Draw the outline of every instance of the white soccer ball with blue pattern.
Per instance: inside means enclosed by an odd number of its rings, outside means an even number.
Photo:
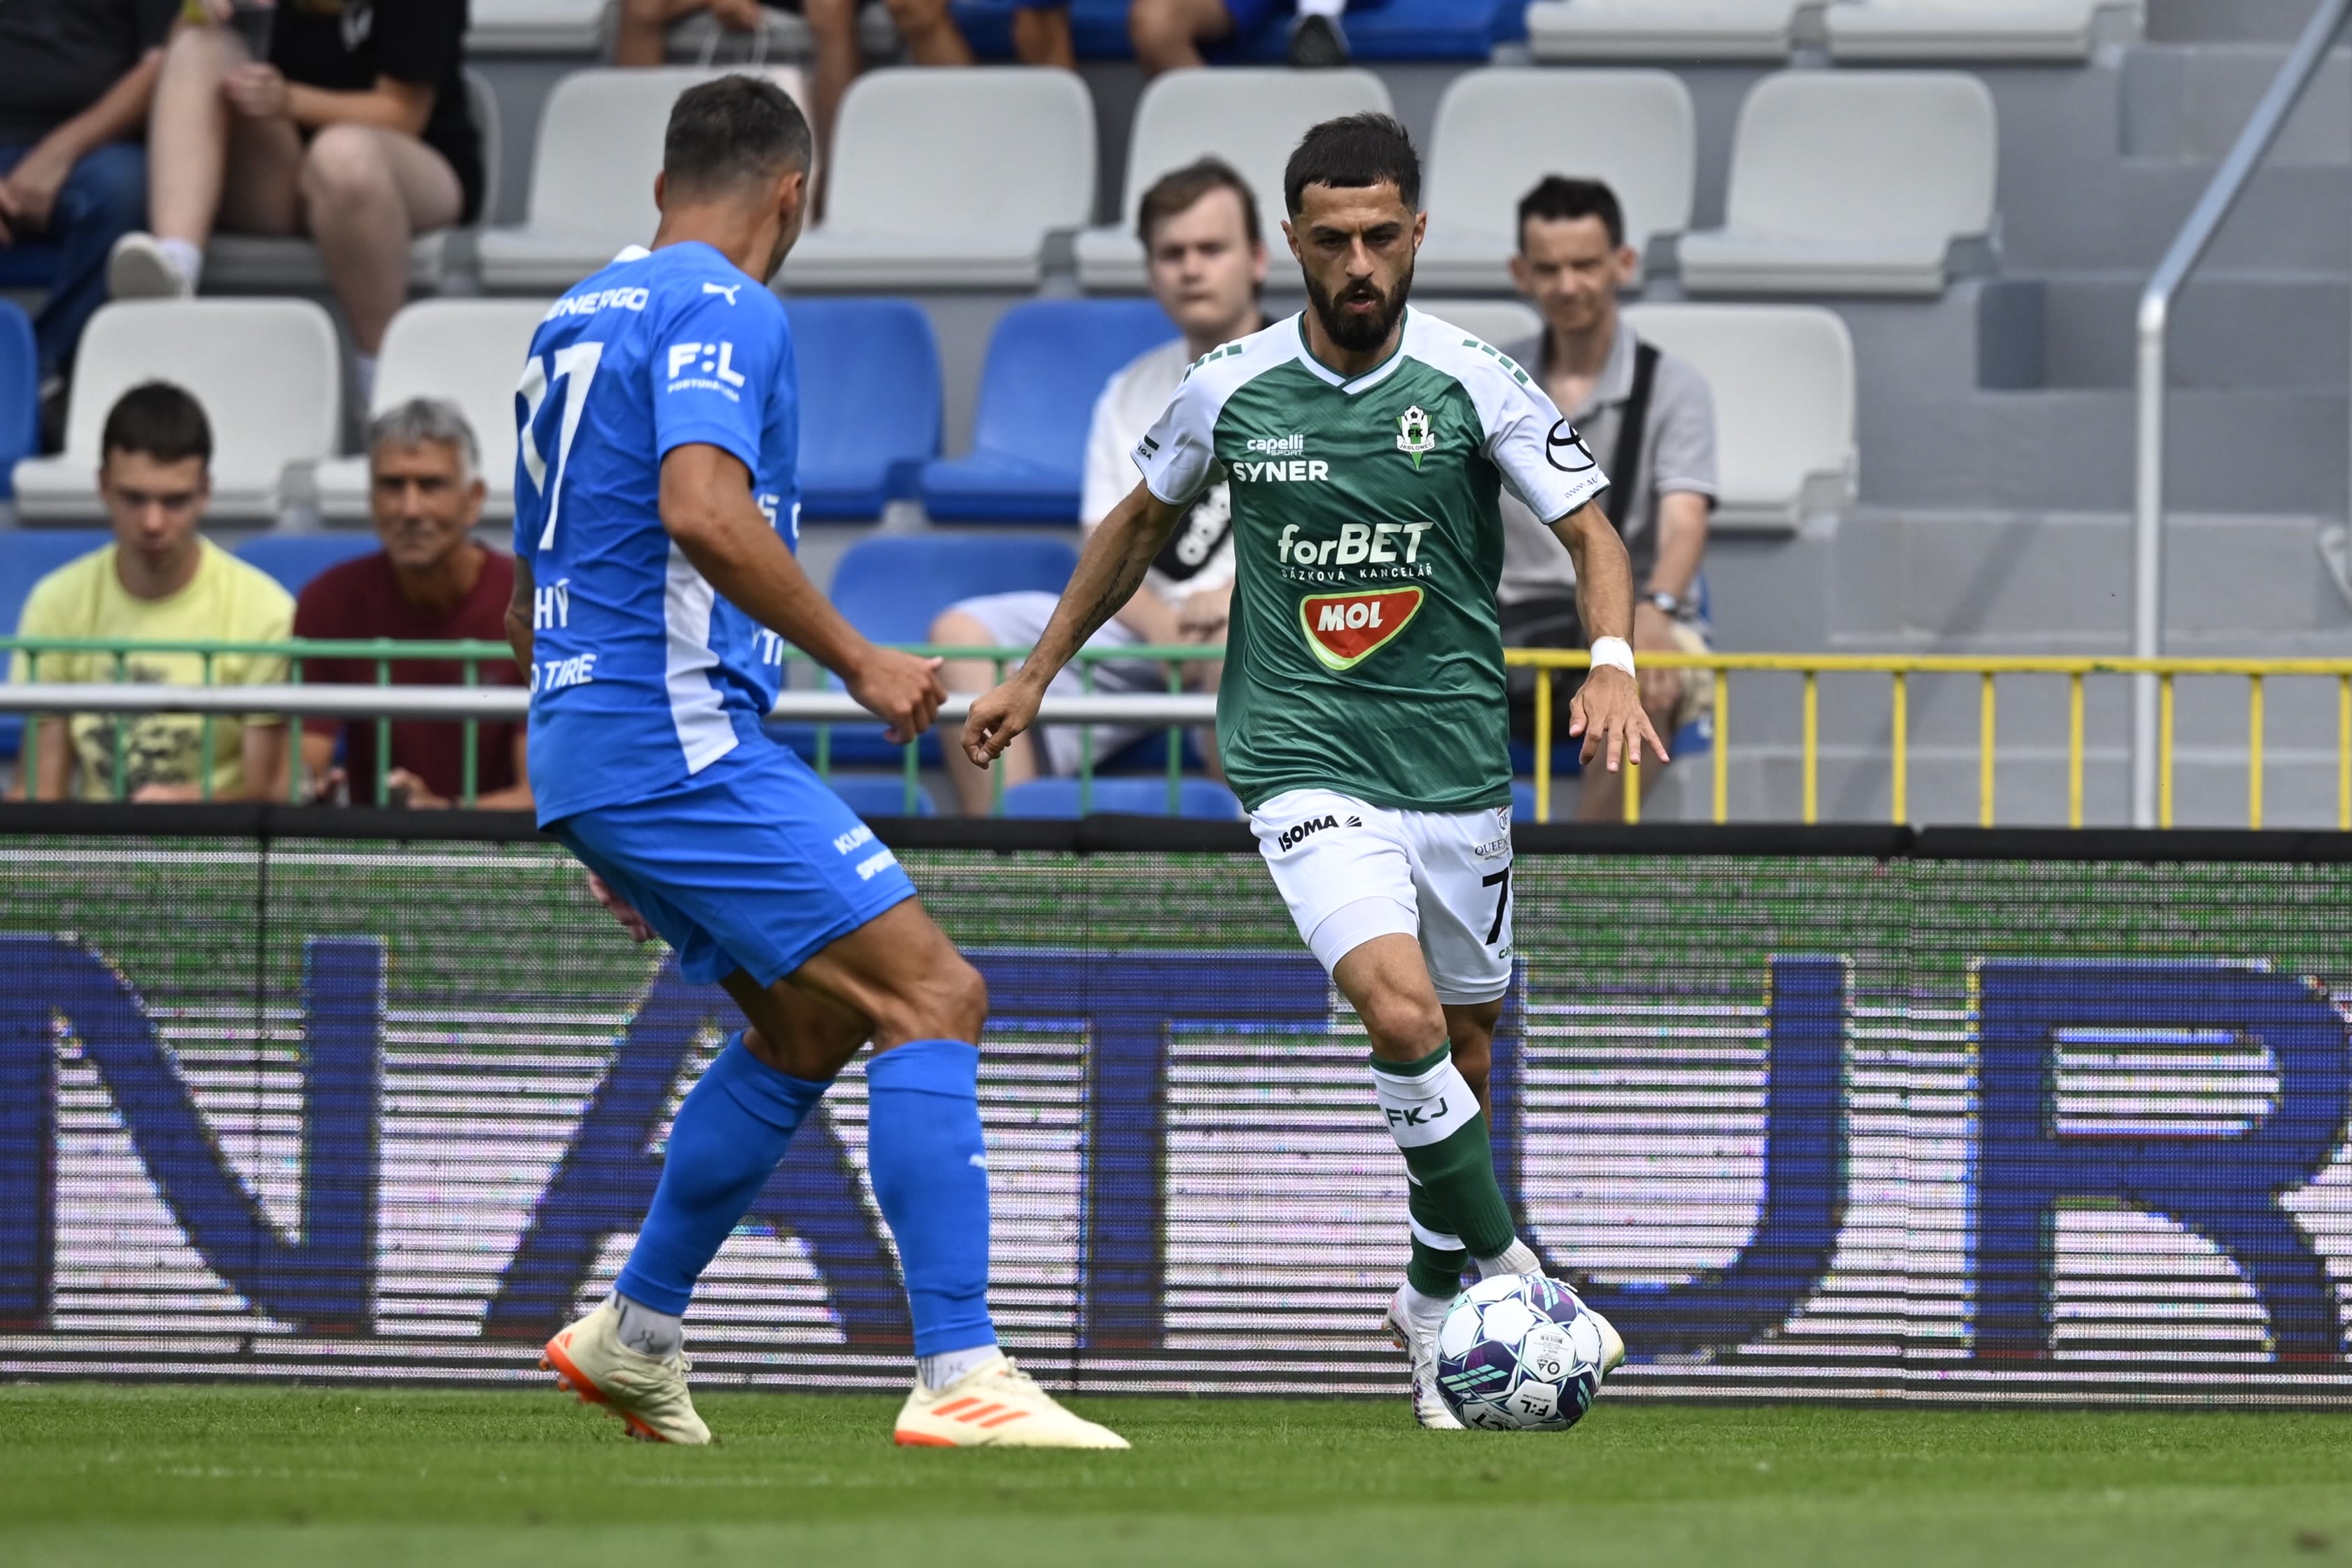
[[[1600,1389],[1604,1352],[1601,1329],[1571,1291],[1546,1277],[1532,1274],[1498,1276],[1481,1280],[1456,1297],[1437,1336],[1437,1385],[1444,1401],[1466,1426],[1493,1430],[1561,1431],[1572,1426],[1587,1412]]]

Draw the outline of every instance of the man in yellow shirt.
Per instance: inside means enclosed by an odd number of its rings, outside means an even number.
[[[17,634],[24,638],[89,638],[160,643],[284,641],[289,635],[294,601],[278,583],[204,539],[198,530],[208,502],[211,432],[202,407],[183,389],[157,381],[127,391],[110,411],[103,431],[99,480],[116,542],[64,565],[39,581],[26,602]],[[215,800],[284,798],[287,781],[286,726],[279,715],[218,715],[212,721],[208,757],[205,721],[195,714],[44,715],[26,739],[31,763],[13,793],[38,799],[190,801],[204,798],[206,773]],[[16,653],[11,669],[16,681],[205,684],[206,661],[197,650],[135,649],[118,667],[112,652]],[[288,660],[278,655],[224,654],[212,660],[213,685],[275,683],[288,679]]]

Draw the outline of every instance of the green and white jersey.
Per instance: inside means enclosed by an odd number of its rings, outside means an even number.
[[[1559,521],[1607,486],[1591,450],[1525,370],[1471,334],[1409,308],[1396,353],[1352,380],[1326,368],[1307,349],[1303,317],[1294,316],[1200,358],[1133,455],[1146,485],[1162,501],[1184,506],[1221,478],[1229,480],[1238,575],[1219,700],[1219,747],[1228,778],[1247,806],[1290,789],[1329,788],[1392,809],[1461,812],[1509,804],[1507,723],[1496,590],[1504,549],[1497,486],[1506,483],[1539,520]]]

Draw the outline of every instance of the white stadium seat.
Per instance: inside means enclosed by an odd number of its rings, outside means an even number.
[[[1981,80],[1961,73],[1790,71],[1765,78],[1742,104],[1732,147],[1724,228],[1685,236],[1677,248],[1682,284],[1688,293],[1934,295],[1942,291],[1952,244],[1992,236],[1998,153],[1995,106]]]
[[[1520,197],[1549,174],[1601,179],[1614,190],[1625,213],[1627,243],[1644,252],[1655,237],[1678,235],[1689,227],[1695,196],[1696,146],[1693,100],[1679,78],[1661,70],[1584,71],[1501,68],[1466,72],[1454,79],[1439,102],[1427,175],[1428,234],[1416,263],[1417,282],[1434,289],[1508,289],[1508,259],[1516,249],[1515,214]]]
[[[24,460],[15,470],[19,518],[29,521],[87,521],[105,517],[96,488],[103,422],[115,401],[132,385],[157,379],[182,386],[204,405],[214,438],[212,515],[248,521],[274,518],[286,505],[289,472],[299,485],[307,480],[306,468],[333,454],[341,429],[342,374],[334,323],[322,307],[306,300],[204,300],[121,302],[105,306],[93,318],[81,342],[69,401],[63,454]]]
[[[1841,513],[1854,503],[1858,473],[1855,368],[1852,341],[1840,317],[1817,306],[1644,303],[1626,306],[1625,316],[1642,336],[1692,363],[1709,381],[1716,405],[1720,494],[1711,524],[1721,531],[1791,531],[1811,517]]]
[[[2101,42],[2131,42],[2138,37],[2144,21],[2141,0],[1846,0],[1827,8],[1824,21],[1832,58],[1839,62],[1893,63],[1931,61],[2012,62],[2086,62]]]
[[[328,276],[318,247],[308,238],[215,234],[206,247],[204,279],[206,288],[231,291],[320,292],[329,288]],[[409,286],[414,291],[439,291],[452,275],[470,269],[472,231],[455,227],[415,235],[410,246]],[[485,183],[481,206],[485,216],[495,208],[501,149],[501,129],[495,94],[482,74],[468,68],[465,73],[468,99],[480,135]]]
[[[1282,174],[1291,153],[1308,128],[1327,119],[1366,111],[1390,112],[1392,105],[1385,83],[1368,71],[1353,69],[1297,72],[1283,68],[1234,68],[1178,70],[1148,83],[1138,103],[1129,144],[1121,221],[1117,226],[1087,229],[1076,238],[1076,265],[1082,285],[1091,290],[1133,290],[1145,287],[1144,251],[1133,229],[1142,195],[1160,176],[1208,154],[1221,157],[1239,172],[1257,195],[1265,244],[1276,257],[1284,255]]]
[[[1092,98],[1076,74],[1047,68],[986,67],[950,71],[911,67],[877,70],[859,77],[844,99],[835,135],[824,224],[805,235],[785,264],[787,289],[1034,288],[1043,278],[1046,237],[1083,226],[1095,205],[1097,133]]]
[[[1528,7],[1526,17],[1531,54],[1538,61],[1577,64],[1628,59],[1690,61],[1777,60],[1785,58],[1795,43],[1810,41],[1818,23],[1822,0],[1539,0]]]
[[[488,492],[483,517],[493,521],[511,518],[516,447],[515,388],[533,332],[545,313],[548,301],[532,300],[447,300],[414,302],[394,317],[383,342],[372,415],[417,397],[445,398],[457,405],[476,431]],[[365,454],[320,463],[315,479],[320,512],[331,522],[365,521],[370,516],[368,459]]]
[[[1508,347],[1541,331],[1542,318],[1530,305],[1517,300],[1492,300],[1422,299],[1417,296],[1411,301],[1414,310],[1451,324],[1495,347]]]
[[[466,45],[468,55],[509,54],[578,54],[601,56],[604,50],[611,0],[472,0]]]
[[[486,290],[541,294],[562,290],[606,264],[625,245],[647,243],[659,221],[652,187],[662,164],[665,132],[670,110],[680,91],[717,73],[695,68],[581,70],[562,78],[550,93],[541,114],[524,224],[483,230],[478,241],[481,282]],[[798,74],[788,67],[765,70],[798,100]]]

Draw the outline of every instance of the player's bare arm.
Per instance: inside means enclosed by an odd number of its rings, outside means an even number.
[[[729,601],[840,676],[854,698],[886,721],[892,742],[910,741],[929,728],[946,692],[937,675],[941,661],[878,647],[857,632],[816,590],[752,497],[749,470],[736,456],[715,446],[692,442],[672,449],[661,462],[659,509],[664,528],[702,575]]]
[[[1621,538],[1598,505],[1589,501],[1550,526],[1574,559],[1580,609],[1592,637],[1629,638],[1633,628],[1633,577],[1630,558]],[[1643,710],[1635,678],[1612,666],[1595,666],[1570,703],[1569,735],[1584,738],[1580,756],[1587,764],[1601,755],[1609,772],[1616,773],[1626,761],[1638,762],[1640,747],[1645,740],[1659,763],[1669,758]]]
[[[519,552],[513,558],[513,587],[504,617],[504,627],[520,670],[528,681],[533,664],[533,610],[535,584],[532,568],[528,556]]]
[[[1187,507],[1161,500],[1140,482],[1094,531],[1043,635],[1018,671],[971,705],[963,731],[963,751],[976,766],[986,767],[1034,722],[1048,684],[1085,644],[1132,598]]]

